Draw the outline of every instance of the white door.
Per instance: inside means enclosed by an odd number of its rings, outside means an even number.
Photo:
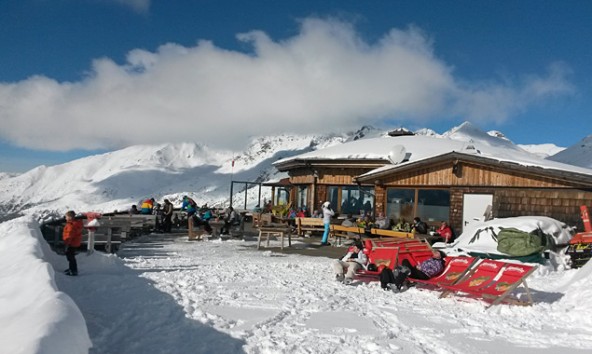
[[[479,221],[485,221],[485,216],[491,209],[493,202],[493,195],[489,194],[463,194],[463,229],[468,225],[474,222]]]

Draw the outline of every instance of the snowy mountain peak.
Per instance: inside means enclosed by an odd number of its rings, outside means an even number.
[[[416,135],[420,135],[434,137],[441,137],[443,136],[439,134],[433,130],[428,128],[421,128],[423,129],[416,130],[415,133]]]
[[[472,144],[478,142],[485,145],[503,147],[516,150],[523,151],[522,149],[505,138],[501,138],[497,136],[493,136],[485,132],[469,122],[465,122],[460,125],[442,134],[442,137],[461,141],[465,141]]]
[[[555,154],[548,158],[551,160],[570,164],[582,167],[588,168],[592,168],[592,135],[589,135],[577,143]]]
[[[496,130],[492,130],[487,132],[487,134],[491,136],[505,140],[511,141],[501,132]]]
[[[263,182],[270,180],[278,180],[288,176],[273,167],[272,163],[280,159],[356,140],[388,136],[388,130],[382,130],[369,126],[364,126],[357,131],[319,135],[303,135],[283,134],[253,138],[246,150],[240,152],[216,150],[197,142],[151,145],[139,145],[112,152],[86,157],[56,166],[40,166],[20,175],[0,174],[0,214],[11,215],[23,212],[37,214],[60,213],[70,209],[78,211],[103,211],[124,210],[142,198],[153,197],[159,200],[166,198],[177,203],[183,194],[189,194],[201,204],[220,205],[228,202],[231,181]],[[524,152],[536,150],[536,146],[521,148],[505,138],[501,133],[492,134],[484,132],[468,121],[441,135],[430,129],[419,129],[415,134],[463,141],[477,151],[484,145],[496,146]],[[592,168],[592,135],[563,153],[554,156],[554,160]],[[256,204],[257,192],[248,195],[248,203]],[[550,144],[544,151],[556,151],[563,149]],[[269,191],[263,191],[262,199],[268,196]],[[541,157],[550,154],[538,152]],[[245,199],[242,193],[240,203]]]

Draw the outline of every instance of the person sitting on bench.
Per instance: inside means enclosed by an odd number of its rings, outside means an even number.
[[[428,232],[428,227],[426,223],[419,218],[421,217],[416,217],[413,219],[413,223],[411,227],[412,231],[417,234],[427,234]]]
[[[440,226],[436,232],[436,234],[440,236],[443,242],[448,243],[452,242],[453,240],[453,234],[452,230],[446,221],[442,221]]]
[[[230,234],[230,230],[232,226],[236,226],[240,225],[240,217],[238,213],[234,210],[232,206],[230,206],[225,210],[224,225],[220,232],[222,235],[226,235]]]

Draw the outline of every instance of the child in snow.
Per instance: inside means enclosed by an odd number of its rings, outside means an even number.
[[[75,212],[71,210],[65,214],[66,224],[63,230],[63,240],[65,247],[65,251],[66,257],[69,263],[69,268],[63,272],[69,276],[74,276],[78,275],[78,271],[76,259],[75,257],[77,248],[81,246],[83,225],[82,221],[75,219]]]

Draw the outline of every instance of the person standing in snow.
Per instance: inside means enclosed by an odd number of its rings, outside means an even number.
[[[324,233],[322,238],[321,245],[324,246],[329,245],[328,240],[331,219],[334,215],[334,211],[331,208],[330,203],[331,202],[327,201],[323,203],[322,207],[323,213]]]
[[[193,217],[196,213],[197,209],[197,205],[195,201],[187,196],[184,196],[181,208],[181,211],[186,211],[187,213],[188,227],[188,238],[191,240],[195,239],[195,236],[193,234]]]
[[[78,274],[77,262],[75,257],[77,248],[81,246],[83,225],[82,220],[75,219],[75,212],[71,210],[65,214],[66,224],[64,227],[62,236],[65,247],[65,251],[66,257],[69,263],[69,268],[63,272],[69,276],[77,276]]]
[[[347,254],[341,260],[334,260],[332,266],[336,275],[334,279],[345,284],[349,284],[353,281],[356,271],[366,267],[368,262],[367,255],[363,251],[363,246],[360,241],[356,241],[353,246],[349,249]],[[344,277],[344,271],[348,271],[347,272]]]
[[[174,209],[173,205],[168,199],[164,199],[163,216],[163,232],[165,233],[169,233],[171,232],[172,224],[172,220]]]

